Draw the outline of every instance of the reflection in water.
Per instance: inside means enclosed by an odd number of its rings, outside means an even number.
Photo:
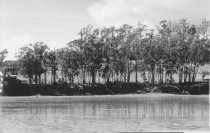
[[[109,132],[132,131],[154,131],[183,130],[208,131],[209,119],[209,103],[208,96],[177,96],[171,95],[167,96],[139,95],[135,95],[133,96],[102,96],[80,97],[40,97],[38,100],[33,97],[18,97],[20,98],[4,97],[0,97],[0,132],[20,132],[24,131],[31,132],[84,132]]]

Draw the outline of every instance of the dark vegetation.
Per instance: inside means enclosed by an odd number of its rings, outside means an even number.
[[[27,45],[21,48],[17,56],[20,67],[19,71],[29,79],[29,83],[25,84],[20,81],[8,78],[8,86],[5,86],[4,95],[35,95],[33,94],[50,95],[103,94],[147,93],[152,92],[184,94],[208,94],[208,83],[195,81],[199,68],[204,65],[210,63],[210,46],[209,33],[210,21],[203,19],[199,25],[190,24],[186,19],[182,19],[178,22],[173,22],[164,20],[160,22],[155,31],[147,28],[146,26],[139,23],[136,28],[126,24],[118,28],[115,27],[99,28],[94,29],[91,25],[84,28],[79,32],[79,39],[74,40],[67,44],[65,48],[54,50],[49,50],[48,46],[43,42],[39,42]],[[49,84],[47,80],[49,70],[51,73],[51,83]],[[131,82],[131,75],[135,75],[135,82]],[[140,84],[138,73],[143,80]],[[175,75],[178,75],[178,80],[175,82]],[[10,82],[15,82],[15,84],[10,85]],[[58,76],[58,71],[62,74]]]
[[[84,85],[73,84],[71,85],[67,83],[55,83],[46,85],[44,84],[40,85],[23,83],[15,78],[11,77],[9,77],[4,79],[8,82],[8,84],[4,86],[4,93],[2,94],[9,96],[28,96],[35,95],[58,96],[69,95],[67,96],[74,95],[106,95],[127,94],[134,94],[155,93],[160,93],[181,94],[189,94],[196,95],[205,94],[209,94],[209,86],[207,82],[199,82],[188,84],[189,83],[176,84],[178,83],[170,84],[157,84],[153,85],[145,83],[128,83],[130,84],[118,82],[103,84],[95,84],[94,86]]]

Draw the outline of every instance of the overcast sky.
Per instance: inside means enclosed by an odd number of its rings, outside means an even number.
[[[0,0],[0,50],[8,48],[9,54],[7,59],[14,59],[14,55],[17,50],[24,45],[38,41],[42,41],[48,44],[51,49],[63,47],[69,42],[78,38],[78,33],[80,29],[90,24],[94,25],[95,27],[102,26],[119,26],[126,23],[135,26],[139,22],[146,24],[151,28],[158,24],[158,22],[164,19],[171,20],[178,20],[182,18],[188,18],[191,23],[198,24],[202,18],[206,18],[210,21],[210,0]]]

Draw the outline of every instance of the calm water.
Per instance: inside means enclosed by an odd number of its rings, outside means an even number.
[[[52,133],[56,132],[76,132],[83,133],[89,132],[93,133],[102,132],[120,132],[131,131],[135,132],[150,131],[194,131],[198,132],[202,131],[207,132],[209,131],[209,100],[208,96],[188,96],[166,95],[125,95],[123,96],[85,96],[63,97],[48,97],[42,96],[37,99],[34,97],[0,97],[0,133],[31,132],[38,132],[36,133],[48,132]]]

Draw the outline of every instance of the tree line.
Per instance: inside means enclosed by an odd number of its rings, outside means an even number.
[[[94,85],[97,83],[102,83],[102,78],[105,83],[116,82],[131,83],[131,74],[135,76],[135,82],[139,83],[139,73],[144,82],[162,84],[170,84],[174,82],[174,75],[178,75],[178,82],[180,83],[195,82],[197,72],[200,67],[210,62],[210,48],[209,31],[210,23],[204,18],[199,25],[195,25],[188,22],[187,19],[182,19],[178,22],[168,21],[161,21],[155,30],[148,29],[147,26],[139,23],[136,28],[126,24],[119,27],[114,27],[94,28],[90,25],[80,30],[79,34],[79,39],[76,39],[68,43],[66,47],[55,50],[50,50],[45,42],[38,42],[24,46],[19,51],[17,57],[21,67],[21,72],[29,78],[31,84],[33,80],[37,84],[41,84],[42,80],[47,84],[47,72],[51,72],[52,77],[51,82],[57,82],[56,77],[59,70],[61,74],[60,82],[67,82],[73,85],[77,80],[77,83]]]

